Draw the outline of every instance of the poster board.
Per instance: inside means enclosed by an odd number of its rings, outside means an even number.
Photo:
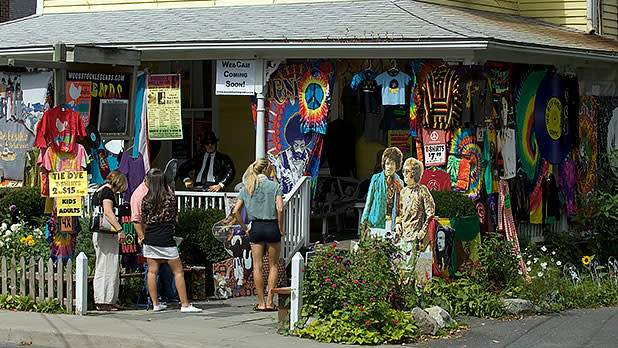
[[[181,105],[180,74],[168,74],[166,75],[149,75],[148,80],[147,114],[148,124],[148,135],[150,140],[168,140],[183,139]]]
[[[92,86],[92,81],[66,81],[66,94],[65,98],[66,106],[80,113],[80,116],[85,127],[90,124],[90,112],[91,108]]]
[[[101,99],[99,105],[99,110],[98,129],[100,134],[104,136],[124,135],[127,134],[128,128],[129,102],[125,99]]]

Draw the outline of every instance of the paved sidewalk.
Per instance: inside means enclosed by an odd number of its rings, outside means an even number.
[[[329,346],[311,340],[279,335],[276,331],[276,312],[253,312],[252,308],[256,302],[254,296],[220,301],[198,302],[193,304],[205,310],[200,314],[181,314],[178,306],[159,313],[142,309],[103,313],[94,311],[83,317],[72,315],[56,315],[22,312],[0,311],[0,347],[19,345],[21,341],[30,342],[36,347],[92,347],[96,348],[125,347],[138,348],[215,347],[288,348],[292,346],[307,348]],[[573,310],[550,315],[529,317],[520,320],[502,321],[468,318],[469,330],[446,339],[432,339],[407,346],[420,348],[429,347],[435,348],[450,347],[472,348],[483,347],[558,347],[562,348],[591,347],[618,347],[618,307]]]
[[[178,305],[159,313],[142,309],[113,312],[89,312],[88,316],[42,314],[22,312],[0,311],[0,344],[18,344],[23,341],[30,342],[35,346],[54,347],[130,347],[143,348],[208,347],[283,347],[287,348],[302,341],[304,347],[323,346],[313,341],[283,336],[276,333],[276,312],[255,312],[251,310],[257,301],[254,296],[221,301],[195,302],[193,304],[205,310],[201,313],[191,314],[180,313]]]

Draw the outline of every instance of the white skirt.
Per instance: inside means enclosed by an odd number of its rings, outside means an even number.
[[[143,257],[151,259],[166,259],[170,260],[179,258],[178,250],[176,246],[167,247],[153,246],[144,244],[142,249]]]

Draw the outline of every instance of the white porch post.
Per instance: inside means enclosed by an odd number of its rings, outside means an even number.
[[[87,287],[88,277],[88,260],[86,255],[82,252],[76,257],[76,287],[75,291],[76,299],[76,307],[75,311],[77,315],[87,315],[87,293],[88,285]]]
[[[264,99],[265,97],[262,89],[257,95],[257,105],[256,130],[256,134],[255,145],[256,143],[255,158],[266,158],[265,149],[265,114]]]

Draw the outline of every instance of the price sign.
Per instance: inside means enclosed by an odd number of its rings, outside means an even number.
[[[58,216],[81,216],[82,212],[82,197],[58,197],[56,201],[57,213]]]
[[[69,172],[53,172],[49,173],[49,181],[50,197],[64,197],[87,196],[87,171],[71,171]]]
[[[424,145],[425,151],[425,165],[429,166],[442,165],[446,160],[446,144],[440,144],[436,145]]]

